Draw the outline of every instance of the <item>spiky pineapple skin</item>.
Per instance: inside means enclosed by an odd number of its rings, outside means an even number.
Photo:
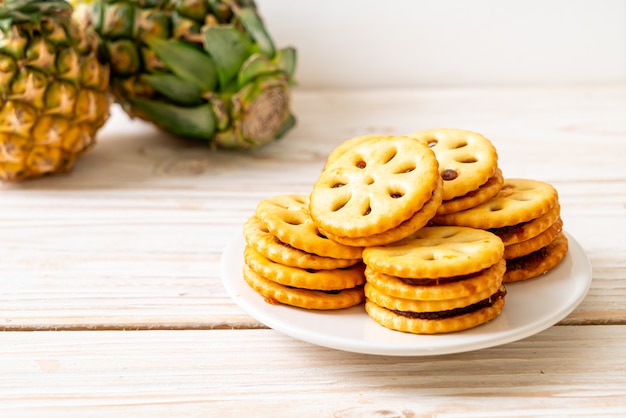
[[[290,109],[291,101],[290,89],[293,83],[293,69],[260,76],[249,82],[237,84],[237,80],[220,80],[214,88],[207,89],[205,85],[197,100],[184,99],[182,95],[165,95],[151,82],[152,78],[175,73],[162,59],[149,41],[154,38],[167,41],[175,41],[206,53],[206,30],[216,27],[234,27],[245,37],[254,42],[238,15],[238,11],[245,9],[256,14],[257,8],[254,0],[94,0],[91,10],[92,19],[102,41],[101,51],[111,66],[111,91],[116,100],[131,117],[137,117],[150,122],[169,132],[205,141],[215,147],[228,148],[250,148],[265,144],[279,138],[294,125],[295,119]],[[176,123],[170,123],[168,112],[155,113],[149,111],[152,105],[158,105],[166,109],[170,106],[173,120],[178,113],[186,116],[179,125],[189,125],[189,120],[212,119],[207,124],[196,129],[177,129]],[[271,53],[265,52],[268,60],[275,59],[279,51],[273,51],[274,45],[269,45]],[[185,109],[189,109],[191,117],[185,114]]]
[[[96,134],[108,119],[111,100],[108,90],[110,70],[107,64],[100,61],[97,55],[97,35],[88,28],[82,28],[73,20],[71,8],[56,9],[52,7],[36,19],[15,19],[8,29],[0,34],[0,179],[4,182],[14,182],[50,174],[71,171],[77,158],[95,145]],[[34,1],[39,4],[46,2]]]

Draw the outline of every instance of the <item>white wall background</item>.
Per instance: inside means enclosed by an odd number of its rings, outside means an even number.
[[[508,83],[520,84],[567,83],[603,83],[626,82],[626,0],[256,0],[259,10],[278,46],[294,45],[298,50],[298,82],[301,87],[367,87],[488,85]]]

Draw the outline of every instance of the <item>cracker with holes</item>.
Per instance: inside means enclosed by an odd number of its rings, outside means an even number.
[[[416,212],[413,216],[396,227],[378,234],[374,234],[366,237],[361,237],[353,238],[336,236],[322,230],[322,233],[332,240],[349,246],[366,247],[384,245],[404,239],[428,224],[430,220],[434,217],[442,201],[442,180],[438,179],[438,184],[431,197],[420,210]]]
[[[375,270],[370,266],[366,267],[365,272],[366,281],[381,292],[394,298],[425,301],[447,301],[467,298],[477,293],[489,292],[494,293],[502,283],[502,278],[506,268],[506,263],[503,258],[491,266],[470,274],[446,277],[430,278],[406,278],[388,275]]]
[[[517,224],[498,228],[489,229],[489,231],[497,235],[502,239],[503,243],[507,246],[531,239],[546,230],[556,222],[560,216],[560,204],[558,203],[549,211],[535,219]]]
[[[520,281],[539,276],[553,268],[563,259],[568,249],[568,242],[562,230],[563,222],[560,216],[560,205],[535,220],[491,231],[506,237],[504,257],[507,261],[507,273],[505,277],[505,282]]]
[[[326,161],[325,166],[326,167],[332,163],[343,154],[356,146],[361,144],[369,140],[378,138],[378,135],[364,135],[362,136],[358,136],[344,141],[334,148],[328,156]]]
[[[353,265],[361,261],[361,258],[351,259],[336,258],[320,256],[316,254],[303,251],[283,242],[274,235],[270,233],[263,222],[254,214],[245,222],[243,230],[245,240],[247,244],[263,256],[279,264],[306,269],[323,270],[334,269],[346,267]]]
[[[371,138],[347,150],[323,169],[311,192],[309,205],[311,217],[318,228],[336,237],[357,238],[372,236],[391,230],[411,218],[432,198],[439,181],[438,164],[434,154],[427,146],[411,138],[403,136],[382,136],[375,138]]]
[[[556,189],[551,185],[541,181],[529,179],[505,179],[504,183],[498,194],[489,200],[475,207],[466,210],[445,215],[438,215],[432,220],[439,225],[453,225],[484,229],[500,228],[533,220],[548,212],[558,204],[558,195]]]
[[[377,305],[393,311],[418,312],[426,313],[441,312],[466,307],[487,299],[498,291],[502,285],[502,275],[497,282],[486,284],[483,289],[474,291],[463,297],[435,300],[408,299],[390,295],[379,289],[368,280],[364,288],[366,298]],[[441,285],[433,285],[433,289]]]
[[[461,227],[426,227],[403,241],[381,247],[366,248],[363,255],[366,266],[365,307],[369,316],[381,325],[391,329],[410,333],[431,334],[461,331],[484,323],[496,317],[503,310],[506,291],[503,285],[503,278],[507,265],[503,258],[504,246],[497,236],[487,231]]]
[[[505,245],[504,259],[509,260],[527,255],[544,247],[551,243],[562,231],[563,222],[559,216],[556,221],[545,230],[535,236],[523,241],[518,242],[513,244]]]
[[[246,246],[244,250],[244,261],[247,266],[260,275],[269,280],[276,282],[285,286],[315,290],[331,291],[352,288],[363,284],[365,280],[364,273],[364,267],[362,263],[357,264],[346,268],[327,270],[316,270],[287,266],[273,261],[264,257],[249,246]]]
[[[489,200],[499,192],[504,182],[502,171],[498,168],[493,176],[484,184],[477,189],[469,192],[462,196],[456,197],[446,201],[443,201],[437,211],[436,215],[443,215],[462,211],[476,206]]]
[[[498,156],[495,148],[489,139],[475,132],[466,130],[441,128],[415,132],[408,135],[429,146],[433,151],[439,163],[439,172],[444,181],[444,189],[443,198],[444,202],[465,195],[478,189],[489,181],[496,173],[498,166]],[[482,197],[484,193],[474,197]]]
[[[568,251],[568,239],[562,231],[551,243],[544,247],[527,255],[507,260],[507,266],[503,281],[506,283],[521,281],[541,276],[558,265],[565,257]]]
[[[464,227],[448,226],[450,227],[433,226],[423,228],[403,240],[383,246],[368,247],[363,250],[363,259],[366,265],[377,271],[390,275],[408,278],[434,278],[447,277],[470,274],[491,266],[502,258],[504,251],[504,246],[502,242],[496,235],[484,230]]]
[[[361,261],[362,249],[354,246],[346,246],[330,240],[321,233],[313,223],[308,210],[308,195],[288,194],[265,198],[258,203],[255,214],[249,217],[243,228],[246,245],[244,249],[244,280],[269,303],[280,303],[308,309],[339,309],[356,305],[363,301],[364,267]]]
[[[327,291],[313,290],[289,287],[268,279],[252,270],[249,266],[244,265],[243,272],[244,279],[250,287],[265,298],[265,301],[271,304],[282,304],[306,309],[319,310],[332,310],[348,308],[362,303],[364,299],[363,285],[347,289],[336,291]]]
[[[361,259],[362,248],[351,246],[347,246],[331,240],[322,234],[314,223],[309,212],[309,196],[302,194],[286,194],[269,197],[262,200],[257,204],[255,213],[258,219],[262,222],[265,229],[283,243],[287,244],[302,251],[320,256],[341,259]]]
[[[365,308],[369,316],[380,325],[393,330],[416,334],[439,334],[463,331],[486,323],[495,318],[502,312],[505,302],[506,289],[502,287],[500,291],[490,297],[468,307],[457,308],[445,311],[429,312],[394,311],[386,308],[366,299]]]
[[[546,272],[546,266],[555,267],[551,263],[560,257],[548,257],[545,262],[541,261],[544,250],[562,234],[563,221],[560,216],[560,205],[556,189],[548,183],[530,179],[506,179],[499,193],[488,201],[475,207],[459,212],[443,215],[437,215],[433,219],[436,224],[459,225],[485,229],[499,236],[505,245],[504,258],[509,266],[516,266],[517,272],[505,275],[505,282],[523,280],[541,275],[535,271]],[[519,268],[520,264],[526,266],[529,254],[534,254],[531,258],[536,268]]]

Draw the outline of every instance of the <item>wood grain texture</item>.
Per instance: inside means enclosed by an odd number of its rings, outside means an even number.
[[[235,306],[222,287],[219,274],[220,253],[228,241],[237,233],[260,199],[277,193],[309,193],[328,153],[343,140],[366,133],[401,134],[433,127],[457,127],[479,131],[495,142],[504,176],[536,178],[553,183],[559,191],[565,228],[580,241],[592,261],[594,281],[588,297],[563,323],[568,324],[626,324],[626,178],[623,165],[626,148],[626,86],[622,85],[599,86],[333,91],[295,90],[293,101],[299,124],[285,139],[255,151],[238,153],[218,151],[170,137],[139,121],[131,121],[116,108],[94,150],[80,159],[73,173],[0,187],[0,329],[182,329],[245,328],[262,326]]]
[[[558,326],[519,342],[474,352],[428,357],[391,357],[354,354],[322,348],[292,339],[270,330],[156,331],[129,332],[109,331],[10,333],[0,333],[0,416],[24,416],[73,417],[118,415],[140,417],[162,416],[359,417],[593,416],[616,417],[626,414],[625,326],[606,326]]]
[[[364,417],[586,416],[617,417],[626,416],[626,189],[624,162],[626,143],[626,85],[597,86],[335,91],[295,90],[293,101],[299,124],[285,139],[255,151],[237,153],[213,150],[168,136],[139,121],[131,121],[116,107],[94,150],[80,159],[73,173],[0,187],[0,329],[13,331],[0,333],[0,417],[196,416],[325,417],[341,418]],[[593,283],[583,303],[558,325],[524,340],[489,349],[435,357],[390,357],[353,354],[310,345],[268,329],[237,307],[229,298],[219,279],[222,248],[237,234],[259,200],[273,194],[309,192],[329,152],[345,139],[368,133],[401,134],[434,127],[455,127],[479,131],[494,141],[505,177],[526,177],[552,182],[559,192],[565,229],[581,243],[593,265]]]

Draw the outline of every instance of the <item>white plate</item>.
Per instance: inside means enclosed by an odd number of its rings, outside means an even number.
[[[548,328],[567,316],[584,298],[590,286],[592,276],[590,263],[580,244],[568,234],[569,252],[560,264],[545,275],[531,280],[508,284],[505,307],[502,313],[489,323],[461,332],[433,335],[417,335],[390,330],[378,324],[366,314],[362,304],[348,309],[331,311],[313,311],[281,305],[267,304],[262,297],[248,286],[242,277],[244,241],[243,237],[237,236],[229,243],[222,254],[221,273],[224,286],[233,300],[246,312],[267,326],[294,338],[318,345],[340,350],[370,354],[404,356],[438,355],[475,350],[500,345],[525,338]]]

